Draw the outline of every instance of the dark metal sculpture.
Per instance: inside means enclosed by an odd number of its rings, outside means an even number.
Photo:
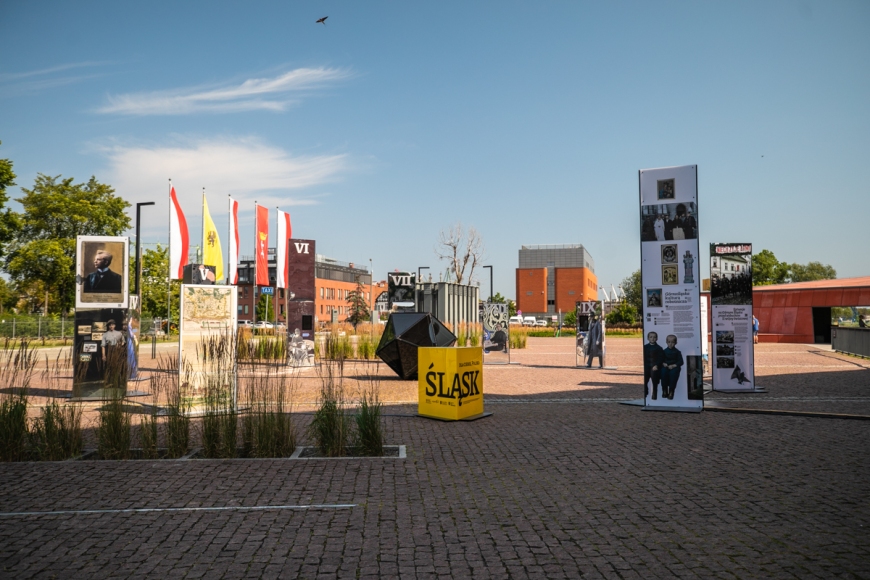
[[[418,371],[418,359],[417,348],[422,347],[450,347],[456,343],[456,336],[436,318],[428,313],[411,312],[407,313],[391,313],[376,351],[377,356],[383,360],[401,378],[407,380],[416,379]]]

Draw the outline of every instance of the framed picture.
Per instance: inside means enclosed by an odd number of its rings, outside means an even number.
[[[95,332],[105,332],[106,328],[106,322],[94,321],[92,324],[92,331]]]
[[[662,285],[674,285],[678,284],[679,278],[678,273],[678,269],[677,265],[662,265]]]
[[[654,289],[647,289],[647,302],[646,306],[650,308],[658,308],[662,307],[662,289],[658,288]]]
[[[82,352],[89,353],[96,353],[98,349],[96,348],[98,347],[97,343],[93,342],[87,342],[83,344]]]
[[[76,265],[76,308],[92,309],[107,308],[127,308],[129,295],[129,246],[127,237],[115,236],[78,236],[77,240]]]
[[[77,334],[80,335],[87,335],[91,334],[92,330],[92,326],[90,325],[79,325],[77,328]]]
[[[102,332],[95,332],[91,334],[91,340],[97,341],[101,341],[103,338],[104,333]]]
[[[666,179],[664,180],[657,180],[657,198],[661,200],[668,199],[675,199],[675,179]]]
[[[663,244],[661,247],[662,264],[676,264],[678,260],[678,248],[677,244]]]

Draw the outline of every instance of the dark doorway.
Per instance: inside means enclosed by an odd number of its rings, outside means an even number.
[[[813,316],[814,342],[817,344],[831,344],[831,307],[812,307]]]

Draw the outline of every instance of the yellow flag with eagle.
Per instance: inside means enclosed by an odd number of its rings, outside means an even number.
[[[222,252],[220,241],[217,230],[209,212],[205,194],[203,194],[203,254],[203,264],[215,267],[215,277],[216,281],[220,281],[224,275],[224,268]]]

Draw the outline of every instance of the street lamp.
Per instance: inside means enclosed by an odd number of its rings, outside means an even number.
[[[493,292],[493,266],[489,265],[490,266],[483,266],[484,269],[488,268],[489,270],[490,268],[490,294],[489,301],[492,302]]]
[[[155,202],[142,202],[136,204],[136,261],[135,284],[134,294],[139,295],[140,289],[141,265],[141,257],[140,228],[141,218],[140,214],[142,206],[150,206],[155,205]]]

